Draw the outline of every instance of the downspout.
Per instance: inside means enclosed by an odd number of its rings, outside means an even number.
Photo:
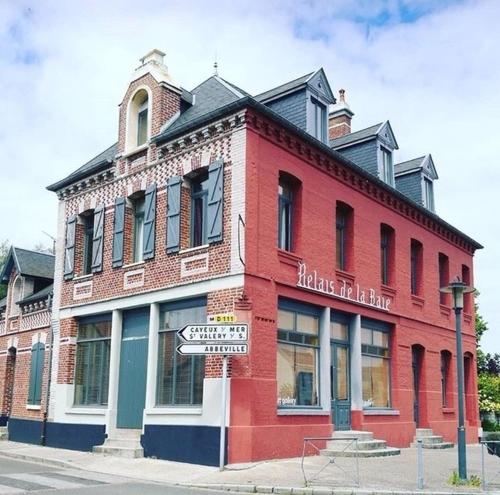
[[[53,336],[52,307],[52,298],[50,294],[49,294],[47,302],[47,308],[49,312],[50,316],[49,348],[48,372],[47,385],[45,396],[45,403],[42,422],[42,428],[40,442],[42,446],[46,446],[46,431],[48,416],[51,382],[52,360],[53,352],[52,354],[53,344]]]

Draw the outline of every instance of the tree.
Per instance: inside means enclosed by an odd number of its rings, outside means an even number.
[[[480,340],[482,336],[488,329],[487,323],[481,315],[479,314],[478,305],[479,304],[475,303],[475,326],[476,340],[476,344],[479,348],[480,344]]]
[[[0,271],[2,271],[5,262],[7,257],[10,245],[9,246],[9,241],[6,239],[0,242]],[[7,286],[2,284],[0,284],[0,299],[2,299],[6,296],[7,290]]]

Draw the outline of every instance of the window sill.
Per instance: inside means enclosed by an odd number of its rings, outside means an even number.
[[[120,268],[126,269],[138,267],[145,264],[145,261],[143,260],[141,261],[140,261],[124,265]]]
[[[147,142],[139,146],[129,150],[125,152],[121,155],[121,158],[124,159],[146,150],[149,146],[149,141],[147,141]]]
[[[37,411],[41,410],[41,406],[39,405],[35,405],[27,404],[26,407],[27,410],[33,410]]]
[[[106,407],[74,407],[70,408],[65,411],[66,414],[85,415],[105,415],[107,410]]]
[[[277,252],[279,261],[297,268],[298,263],[303,259],[302,257],[294,253],[278,248]]]
[[[463,313],[463,319],[465,323],[471,323],[473,318],[472,319],[472,315],[468,313]]]
[[[78,282],[78,281],[82,281],[87,279],[91,279],[93,277],[93,273],[89,273],[91,274],[88,274],[76,276],[73,279],[73,281]]]
[[[412,303],[416,306],[421,307],[423,307],[425,303],[425,299],[417,295],[413,294],[411,296]]]
[[[146,415],[200,415],[203,413],[203,409],[201,407],[179,406],[173,406],[171,407],[156,407],[144,410]]]
[[[352,282],[354,282],[355,279],[355,275],[351,273],[340,269],[336,269],[336,276],[340,278],[348,280]]]
[[[397,292],[397,290],[393,287],[388,285],[382,284],[380,286],[382,294],[388,294],[392,296],[395,296]]]
[[[305,416],[303,415],[316,416],[330,416],[331,412],[328,410],[326,411],[322,409],[313,408],[309,409],[301,408],[285,408],[281,409],[277,409],[277,416],[296,416],[300,415]]]
[[[401,415],[399,410],[391,409],[378,409],[374,408],[372,409],[364,409],[363,411],[363,415],[368,416],[397,416]]]
[[[179,255],[196,252],[199,251],[207,249],[209,246],[209,244],[204,244],[199,246],[183,249],[178,252]]]
[[[445,305],[441,304],[440,305],[440,311],[442,315],[448,317],[451,313],[451,308]]]
[[[455,413],[455,409],[454,408],[444,407],[442,409],[442,413],[445,414],[453,414]]]

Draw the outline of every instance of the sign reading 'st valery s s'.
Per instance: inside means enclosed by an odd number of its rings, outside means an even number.
[[[339,283],[331,279],[324,278],[318,275],[317,270],[309,271],[305,263],[299,262],[298,267],[298,277],[297,286],[303,288],[330,296],[361,304],[388,312],[391,302],[390,298],[379,295],[378,296],[374,288],[363,289],[357,284],[350,286],[345,280]]]

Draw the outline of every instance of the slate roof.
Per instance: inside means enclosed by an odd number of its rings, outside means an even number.
[[[422,167],[423,162],[427,156],[422,156],[420,157],[403,162],[398,163],[394,165],[395,173],[396,176],[403,173],[413,170],[416,170]]]
[[[369,127],[340,137],[332,140],[330,140],[330,146],[335,149],[336,149],[342,146],[356,142],[365,140],[376,136],[378,131],[383,124],[382,122]]]
[[[55,191],[72,183],[75,181],[109,167],[117,153],[117,142],[96,156],[65,178],[47,187],[48,190]]]
[[[20,275],[53,280],[54,276],[54,255],[15,247],[13,245],[9,251],[2,271],[0,274],[0,282],[7,283],[13,266],[15,266]]]
[[[17,302],[19,303],[17,304],[24,304],[47,298],[47,297],[53,293],[53,284],[50,284],[50,285],[31,295],[26,297],[22,300]]]
[[[260,102],[263,102],[269,100],[278,95],[292,91],[298,89],[306,84],[309,79],[316,72],[312,72],[293,80],[288,82],[267,91],[255,96],[255,99]]]

